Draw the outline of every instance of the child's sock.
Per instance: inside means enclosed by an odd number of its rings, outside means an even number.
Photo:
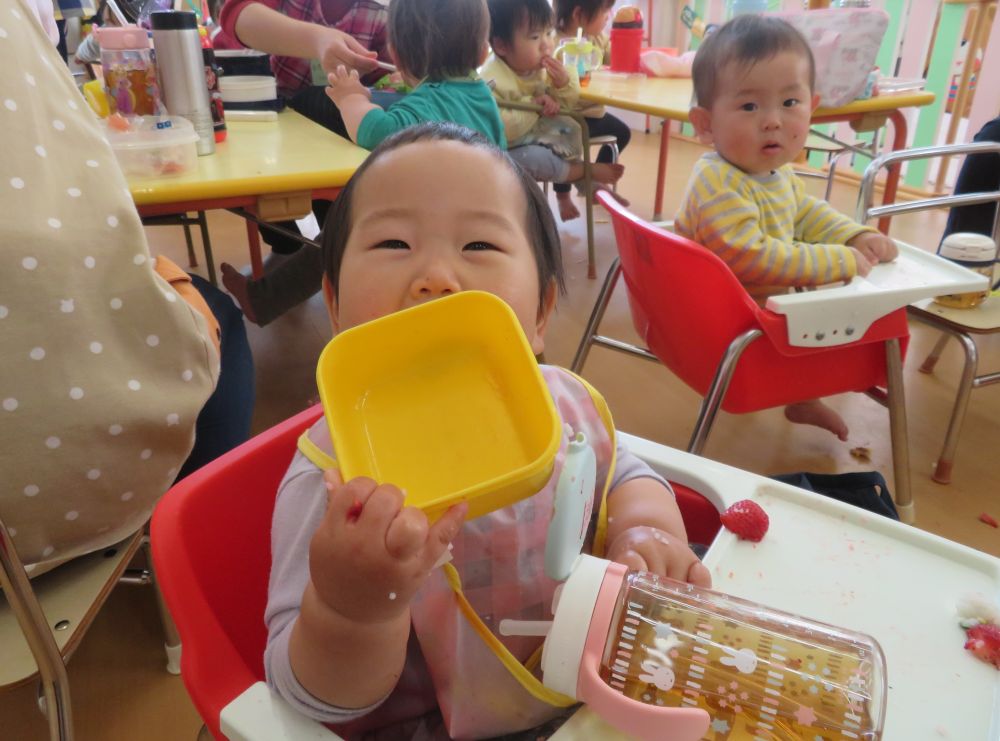
[[[580,212],[569,192],[558,192],[556,196],[559,212],[561,220],[565,222],[580,217]]]
[[[848,428],[842,417],[833,409],[818,399],[789,405],[785,407],[785,417],[793,423],[813,425],[829,431],[834,434],[842,441],[848,441]]]

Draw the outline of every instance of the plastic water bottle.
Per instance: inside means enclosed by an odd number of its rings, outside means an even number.
[[[106,26],[96,29],[95,34],[101,48],[101,60],[104,82],[111,113],[119,113],[123,115],[158,115],[163,111],[157,79],[157,71],[146,30],[133,25],[119,27]]]
[[[726,9],[727,20],[739,15],[751,13],[763,13],[768,11],[768,4],[767,0],[727,0]]]
[[[887,690],[885,657],[875,638],[762,606],[758,604],[582,555],[562,588],[541,658],[545,686],[588,704],[604,720],[643,741],[698,741],[712,722],[729,738],[831,738],[875,741],[882,737]]]

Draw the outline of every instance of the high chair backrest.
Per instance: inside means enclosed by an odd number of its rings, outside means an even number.
[[[179,482],[162,498],[153,515],[151,537],[156,572],[169,609],[174,616],[184,649],[181,662],[182,676],[198,711],[217,738],[219,711],[251,684],[264,678],[263,651],[267,638],[263,620],[270,567],[270,539],[271,521],[278,487],[295,452],[298,435],[323,414],[317,405],[257,436]]]
[[[712,376],[719,360],[733,338],[757,325],[759,309],[728,267],[719,257],[695,242],[647,223],[626,210],[618,201],[604,193],[599,193],[598,198],[611,215],[634,326],[651,351],[678,376],[692,387],[702,390]]]

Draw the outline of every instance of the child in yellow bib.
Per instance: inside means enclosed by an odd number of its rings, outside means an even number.
[[[431,526],[421,511],[403,505],[403,493],[394,485],[361,478],[343,482],[335,469],[326,422],[321,420],[306,434],[279,490],[272,528],[272,569],[266,618],[269,636],[264,661],[270,685],[300,710],[350,736],[485,738],[535,728],[566,714],[568,699],[542,689],[528,666],[542,639],[495,635],[501,618],[535,620],[550,618],[555,582],[544,575],[545,538],[552,515],[552,497],[571,437],[583,432],[597,456],[597,491],[586,545],[628,565],[708,586],[711,577],[688,547],[678,507],[666,482],[616,442],[613,424],[602,399],[584,381],[558,368],[542,368],[565,429],[552,478],[539,494],[465,523],[465,505],[456,505]],[[470,288],[492,292],[510,304],[536,354],[542,352],[545,331],[562,279],[559,244],[552,217],[538,188],[506,155],[479,135],[452,124],[434,123],[411,128],[385,141],[359,169],[338,200],[324,236],[324,295],[336,331],[427,301]],[[451,561],[444,570],[435,567],[450,547]]]

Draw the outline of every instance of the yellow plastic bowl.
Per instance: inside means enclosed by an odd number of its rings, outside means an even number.
[[[514,312],[500,299],[486,292],[466,291],[384,317],[340,333],[322,350],[317,369],[318,386],[338,463],[345,481],[361,475],[398,486],[406,492],[406,504],[421,508],[432,521],[457,502],[468,501],[470,519],[533,495],[549,480],[560,443],[560,422],[546,384]]]

